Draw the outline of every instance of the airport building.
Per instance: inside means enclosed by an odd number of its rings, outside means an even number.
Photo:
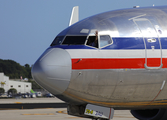
[[[30,92],[32,88],[32,84],[28,82],[23,82],[19,81],[9,80],[9,77],[4,75],[4,73],[0,73],[0,88],[4,88],[5,92],[8,92],[9,89],[14,88],[16,89],[18,93],[30,93]]]

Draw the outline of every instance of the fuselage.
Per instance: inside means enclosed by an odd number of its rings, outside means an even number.
[[[87,104],[89,103],[98,105],[111,107],[117,109],[146,109],[167,107],[167,98],[166,94],[167,88],[166,82],[167,78],[167,6],[162,7],[157,7],[128,9],[112,11],[103,13],[90,17],[78,22],[64,30],[59,34],[57,36],[50,46],[35,63],[32,70],[33,77],[36,81],[39,84],[54,95],[70,104]],[[98,43],[95,47],[90,44],[90,39],[95,39],[95,32],[98,31]]]

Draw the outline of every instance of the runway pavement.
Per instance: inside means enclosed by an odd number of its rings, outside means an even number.
[[[55,97],[53,98],[24,98],[18,99],[14,98],[10,99],[0,99],[0,104],[7,104],[22,103],[65,103],[63,101]]]
[[[50,109],[31,109],[15,110],[0,110],[0,120],[91,120],[86,118],[81,118],[65,114],[67,113],[65,112],[67,112],[65,108],[54,108]],[[136,120],[130,113],[128,110],[117,110],[119,111],[115,111],[114,117],[113,120]]]
[[[67,115],[67,104],[57,98],[27,98],[25,99],[0,99],[0,120],[90,120],[86,118],[81,118],[73,116]],[[136,120],[130,113],[130,111],[126,110],[115,110],[114,116],[113,120]],[[31,109],[32,108],[34,109]],[[41,109],[42,108],[44,109]]]
[[[67,104],[57,98],[28,98],[24,99],[0,99],[0,110],[9,109],[29,109],[44,108],[66,108],[67,106]]]

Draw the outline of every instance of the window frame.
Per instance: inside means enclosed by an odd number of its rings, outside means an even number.
[[[113,40],[110,34],[108,33],[100,33],[99,31],[98,36],[98,47],[94,47],[89,45],[87,45],[88,39],[90,36],[94,36],[97,37],[93,34],[89,34],[87,37],[85,44],[87,46],[98,49],[101,49],[108,46],[113,44]],[[106,45],[102,47],[100,47],[100,43],[101,39],[100,41],[100,36],[105,36],[105,35],[110,37],[111,41],[111,43]]]
[[[87,45],[88,39],[90,36],[93,37],[91,36],[96,37],[95,35],[91,34],[90,33],[87,37],[85,44],[85,46],[91,47],[94,48],[99,49],[99,34],[98,37],[98,47],[92,47],[94,46]]]
[[[113,40],[110,34],[106,33],[99,33],[98,35],[99,45],[100,50],[101,49],[108,46],[113,44]],[[109,36],[111,40],[111,43],[106,45],[102,47],[100,47],[100,43],[101,39],[100,41],[100,36]]]
[[[52,42],[50,46],[52,47],[53,46],[57,46],[57,45],[52,43],[54,42],[56,38],[60,37],[64,37],[63,38],[60,44],[57,44],[60,45],[63,43],[63,42],[66,36],[56,36],[54,40]]]

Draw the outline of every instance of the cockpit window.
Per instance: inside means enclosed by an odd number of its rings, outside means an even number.
[[[112,43],[112,41],[109,35],[100,35],[100,47],[103,47]]]
[[[88,39],[87,43],[86,44],[86,45],[98,48],[98,40],[96,36],[89,36]]]
[[[87,44],[86,45],[98,48],[99,44],[98,46],[98,31],[96,29],[95,34],[95,36],[89,36],[88,41],[87,39]]]
[[[66,36],[66,37],[62,44],[75,45],[80,45],[85,44],[85,43],[87,36]]]
[[[50,46],[60,45],[62,43],[64,36],[57,36],[54,40]]]

